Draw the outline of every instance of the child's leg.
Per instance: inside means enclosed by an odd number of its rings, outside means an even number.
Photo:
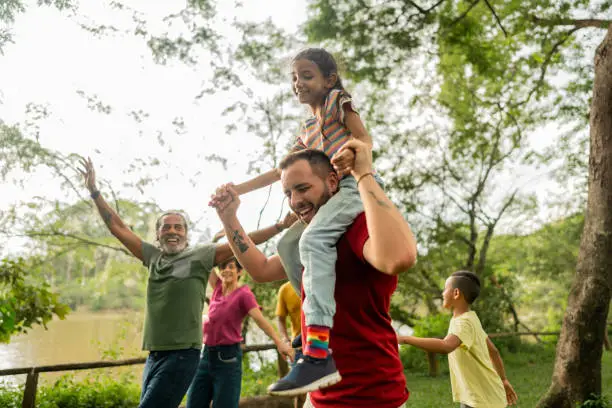
[[[328,350],[329,334],[336,308],[334,296],[335,286],[335,266],[337,257],[336,244],[363,208],[355,179],[351,177],[347,177],[340,182],[340,190],[324,205],[318,211],[304,231],[299,242],[299,256],[305,269],[301,279],[306,297],[302,306],[307,326],[306,333],[302,333],[304,358],[299,360],[287,375],[268,388],[269,394],[283,396],[295,396],[330,386],[342,379]],[[289,245],[283,249],[290,253],[290,245],[294,241],[288,237],[285,243]]]
[[[290,281],[298,294],[301,293],[300,283],[301,279],[303,266],[300,260],[299,249],[299,242],[306,225],[300,221],[296,221],[291,227],[287,229],[277,244],[277,252],[281,260],[281,262]]]
[[[336,243],[354,221],[357,215],[364,210],[354,177],[347,177],[341,181],[339,191],[324,205],[319,210],[305,230],[299,243],[300,255],[304,269],[302,279],[305,295],[303,306],[307,329],[304,354],[317,358],[326,358],[328,353],[329,330],[333,325],[333,319],[336,308],[334,297],[335,283],[335,266],[337,258]]]

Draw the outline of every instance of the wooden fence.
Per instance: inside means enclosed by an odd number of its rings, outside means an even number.
[[[16,368],[6,369],[0,370],[0,377],[12,375],[27,375],[22,403],[22,408],[34,408],[35,405],[39,374],[46,372],[55,372],[117,367],[144,364],[146,360],[145,356],[140,358],[136,358],[112,361],[102,361],[78,363],[74,363]],[[285,398],[266,398],[265,401],[261,398],[255,398],[255,400],[246,399],[241,402],[241,407],[272,407],[276,408],[287,407],[294,407],[293,399]],[[244,353],[277,349],[274,344],[265,344],[261,345],[250,345],[242,347]],[[281,358],[279,358],[279,375],[285,375],[287,371],[287,363]]]
[[[22,408],[34,408],[36,397],[39,374],[45,372],[55,372],[117,367],[141,364],[145,364],[145,357],[113,361],[102,361],[26,367],[0,370],[0,377],[11,375],[27,375],[22,403]],[[278,408],[293,407],[295,402],[293,399],[285,398],[255,397],[241,400],[240,407]],[[523,336],[558,336],[560,332],[510,332],[508,333],[491,333],[488,337],[497,338]],[[427,357],[430,376],[435,377],[439,376],[439,362],[437,353],[427,352]],[[265,344],[261,345],[251,345],[242,347],[244,353],[277,349],[274,344]],[[280,378],[288,372],[288,365],[282,358],[278,358],[278,372]]]

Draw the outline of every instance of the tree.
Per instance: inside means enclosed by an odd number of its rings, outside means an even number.
[[[307,29],[310,39],[335,41],[348,57],[350,72],[356,79],[385,84],[407,72],[413,74],[415,50],[432,59],[437,70],[429,80],[434,83],[433,92],[453,123],[452,145],[459,147],[490,141],[484,146],[492,146],[491,117],[499,117],[500,131],[513,126],[517,132],[504,142],[525,146],[525,134],[538,123],[555,118],[573,124],[577,130],[584,126],[589,89],[593,89],[593,103],[591,113],[591,148],[589,164],[589,191],[585,226],[576,277],[569,301],[558,350],[553,383],[541,406],[571,406],[601,392],[601,346],[610,297],[610,264],[612,256],[609,237],[597,234],[610,224],[610,184],[602,176],[608,168],[611,148],[609,102],[610,82],[605,69],[609,55],[609,39],[599,47],[597,61],[600,79],[593,82],[592,68],[585,58],[591,48],[588,39],[576,33],[586,28],[606,29],[611,22],[597,16],[610,10],[610,2],[594,4],[584,1],[455,1],[442,0],[420,3],[409,0],[376,4],[359,0],[333,1],[313,1]],[[564,155],[562,142],[553,146],[557,158]],[[475,130],[483,136],[475,138],[467,136]],[[465,80],[474,86],[455,86]],[[573,18],[576,14],[588,15],[583,19]],[[525,160],[536,156],[528,153]],[[576,131],[575,138],[584,134]],[[557,75],[562,70],[566,77]]]
[[[27,7],[30,6],[27,1],[19,0],[3,0],[0,4],[0,21],[5,23],[5,27],[0,28],[0,54],[3,54],[3,48],[6,43],[12,42],[12,34],[9,28],[16,18],[17,14],[25,12]],[[76,7],[75,0],[38,0],[38,6],[53,6],[60,10],[72,10]]]
[[[588,195],[587,209],[576,270],[576,277],[572,285],[558,345],[551,387],[538,405],[544,407],[573,407],[576,401],[586,401],[592,394],[601,395],[601,360],[603,349],[604,334],[612,292],[612,237],[610,233],[612,226],[612,179],[609,174],[612,167],[612,23],[605,38],[596,51],[595,62],[595,76],[590,115],[590,149]]]
[[[28,274],[29,266],[23,258],[11,259],[5,258],[0,261],[0,342],[8,343],[12,335],[26,332],[34,325],[41,325],[46,328],[46,324],[55,316],[63,319],[69,310],[68,306],[60,302],[57,294],[50,291],[48,285],[34,279]]]

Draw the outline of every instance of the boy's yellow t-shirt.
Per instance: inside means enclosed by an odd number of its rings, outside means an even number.
[[[502,382],[491,361],[486,342],[487,336],[475,311],[469,311],[451,319],[448,333],[456,336],[461,340],[462,344],[448,355],[449,366],[453,400],[473,407],[500,408],[507,406],[506,394]]]

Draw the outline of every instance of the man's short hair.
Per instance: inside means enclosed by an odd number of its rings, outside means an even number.
[[[156,233],[157,233],[162,225],[162,222],[163,218],[169,215],[174,215],[178,216],[182,219],[185,230],[185,233],[189,232],[188,231],[188,223],[187,216],[183,213],[179,211],[175,210],[170,210],[160,215],[156,221],[155,228]]]
[[[299,160],[305,160],[309,163],[315,174],[324,180],[331,172],[335,173],[335,171],[328,156],[323,151],[314,149],[304,149],[289,154],[280,162],[279,167],[280,170],[284,170]]]
[[[479,295],[481,287],[480,281],[477,275],[471,272],[467,271],[456,271],[451,276],[451,284],[453,289],[459,289],[463,295],[466,300],[467,304],[472,304]]]

